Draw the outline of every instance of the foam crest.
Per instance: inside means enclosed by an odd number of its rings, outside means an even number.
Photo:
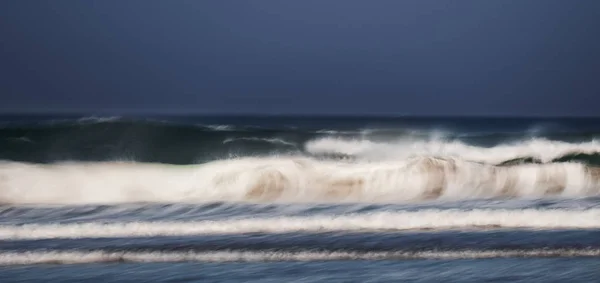
[[[593,196],[599,193],[600,169],[574,163],[536,164],[500,167],[454,159],[444,159],[421,157],[397,161],[361,162],[327,161],[298,157],[271,157],[267,158],[243,158],[217,161],[199,165],[186,166],[125,162],[35,164],[8,162],[0,164],[0,203],[19,204],[90,204],[140,202],[184,202],[195,203],[221,201],[248,202],[399,202],[439,199],[451,200],[477,198],[510,197],[579,196]]]
[[[513,159],[525,157],[533,157],[545,163],[566,155],[578,153],[587,154],[600,153],[600,142],[596,141],[573,143],[540,139],[535,139],[507,144],[503,144],[492,147],[482,147],[470,145],[457,141],[445,141],[441,139],[422,140],[404,139],[387,142],[376,142],[368,140],[332,138],[322,138],[307,142],[304,147],[308,152],[318,155],[347,155],[362,159],[375,160],[403,159],[418,156],[432,156],[455,157],[470,161],[498,164]]]
[[[67,264],[72,264],[130,262],[144,263],[157,262],[259,262],[284,261],[324,261],[347,260],[395,260],[418,259],[440,259],[444,260],[461,259],[480,259],[518,257],[600,257],[600,250],[594,249],[533,249],[531,250],[485,250],[481,251],[475,250],[453,251],[385,252],[351,252],[339,251],[329,252],[325,251],[321,252],[304,251],[294,252],[276,252],[221,251],[207,252],[140,252],[68,251],[28,252],[22,253],[0,252],[0,265]]]
[[[447,210],[428,210],[409,212],[386,212],[337,216],[284,217],[185,222],[150,222],[104,223],[93,222],[74,224],[46,224],[8,225],[0,226],[0,240],[10,240],[64,238],[106,238],[129,237],[179,236],[221,234],[268,233],[281,233],[304,232],[310,233],[343,231],[350,232],[374,232],[384,230],[390,231],[421,230],[478,229],[516,228],[539,229],[600,229],[600,209],[576,211],[562,210],[530,210],[475,210],[469,211]]]

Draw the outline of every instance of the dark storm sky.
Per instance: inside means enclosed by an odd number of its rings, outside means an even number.
[[[102,1],[50,1],[4,0],[0,3],[0,112],[37,111],[127,111],[223,113],[228,112],[328,114],[507,115],[599,115],[600,93],[600,0],[520,0],[460,1],[438,0],[340,1],[328,0],[278,1],[229,1],[225,0],[161,1],[106,0]]]

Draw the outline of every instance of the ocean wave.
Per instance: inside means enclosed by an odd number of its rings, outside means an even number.
[[[430,140],[414,140],[410,139],[385,142],[377,142],[366,140],[331,138],[327,137],[309,141],[305,145],[306,152],[317,155],[344,155],[358,159],[371,160],[391,160],[404,159],[419,156],[435,156],[455,158],[459,158],[470,161],[494,164],[501,164],[518,161],[534,163],[544,163],[573,161],[577,160],[584,161],[597,158],[600,154],[600,141],[595,141],[572,143],[542,139],[534,139],[487,147],[470,145],[460,141]],[[600,163],[598,159],[595,163]]]
[[[215,220],[176,222],[143,222],[109,223],[92,222],[68,224],[44,224],[0,225],[0,240],[25,240],[65,238],[69,239],[88,238],[151,237],[162,236],[176,236],[259,233],[281,233],[304,232],[310,233],[343,231],[348,232],[409,231],[435,231],[459,229],[464,230],[484,230],[509,228],[516,229],[600,229],[600,209],[594,209],[577,211],[573,210],[539,210],[535,209],[513,210],[493,210],[478,209],[470,211],[450,210],[431,210],[395,212],[384,212],[335,216],[329,215],[237,219],[231,220]]]
[[[469,131],[431,130],[407,127],[389,128],[359,128],[340,125],[315,124],[293,127],[284,121],[263,119],[259,121],[209,118],[204,121],[183,117],[169,119],[165,118],[85,117],[76,119],[30,120],[10,122],[4,128],[0,128],[0,159],[38,163],[48,163],[73,160],[90,161],[134,160],[140,162],[150,162],[174,164],[187,164],[212,161],[237,156],[265,156],[285,154],[304,155],[319,158],[348,158],[367,161],[401,160],[409,158],[433,156],[499,165],[528,163],[576,162],[600,166],[600,143],[592,139],[600,133],[589,132],[561,133],[563,140],[551,140],[521,132],[507,133],[500,131]]]
[[[433,200],[454,200],[480,198],[535,198],[551,196],[579,197],[599,195],[600,189],[600,169],[575,163],[530,164],[511,166],[495,166],[456,159],[444,159],[425,157],[412,158],[398,161],[363,162],[319,160],[302,157],[259,157],[222,160],[198,165],[172,165],[126,162],[121,162],[33,164],[13,162],[0,163],[0,203],[17,204],[87,204],[141,202],[213,202],[218,201],[251,202],[401,202]]]
[[[517,257],[521,258],[562,257],[600,257],[600,250],[596,249],[530,249],[528,250],[467,250],[451,251],[379,252],[309,251],[287,252],[269,251],[265,252],[245,251],[184,252],[108,252],[100,250],[94,251],[47,251],[16,253],[12,252],[0,252],[0,265],[65,264],[116,263],[135,262],[139,263],[162,262],[248,262],[291,261],[322,261],[345,260],[397,260],[420,259],[437,259],[441,260],[507,258]]]
[[[124,119],[120,116],[87,116],[89,117],[85,117],[77,119],[76,122],[80,124],[89,123],[102,123],[115,122]],[[68,121],[67,119],[65,122]]]

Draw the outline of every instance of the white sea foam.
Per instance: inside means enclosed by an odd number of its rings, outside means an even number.
[[[215,131],[231,131],[235,129],[236,128],[232,125],[201,125],[199,126],[203,126]]]
[[[322,138],[310,141],[305,146],[306,150],[313,154],[343,154],[367,160],[395,160],[409,158],[417,156],[438,156],[450,158],[460,158],[464,160],[496,164],[516,158],[527,157],[536,158],[543,162],[548,162],[568,154],[581,153],[591,154],[600,152],[600,141],[573,143],[540,139],[535,139],[490,147],[482,147],[470,145],[457,141],[449,141],[433,138],[429,140],[402,139],[386,142],[377,142],[361,139]]]
[[[46,251],[18,253],[14,252],[0,252],[0,265],[65,264],[103,263],[118,262],[138,262],[142,263],[157,262],[258,262],[281,261],[323,261],[346,260],[391,260],[414,259],[440,259],[444,260],[459,259],[475,259],[521,257],[600,257],[600,250],[596,249],[533,249],[531,250],[487,250],[481,251],[475,250],[453,251],[383,252],[352,252],[348,251],[316,252],[309,251],[289,252],[280,251],[268,252],[233,251],[195,252],[143,252],[71,251]]]
[[[127,162],[32,164],[9,162],[0,163],[0,203],[21,204],[73,204],[147,202],[192,202],[236,201],[265,202],[281,201],[288,202],[401,202],[434,199],[458,199],[504,197],[593,196],[599,193],[600,170],[573,163],[547,164],[534,164],[506,167],[500,167],[454,159],[443,159],[420,157],[396,161],[364,162],[323,161],[301,157],[270,157],[266,158],[243,158],[217,161],[199,165],[184,166]]]
[[[485,229],[512,228],[541,229],[600,229],[600,209],[576,211],[572,210],[543,210],[527,209],[525,210],[474,210],[470,211],[450,210],[426,210],[410,212],[387,212],[334,216],[281,217],[181,222],[150,222],[104,223],[93,222],[72,224],[44,224],[6,225],[0,226],[0,239],[7,240],[65,238],[103,238],[126,237],[178,236],[257,233],[328,232],[342,231],[351,232],[401,231],[412,230]]]

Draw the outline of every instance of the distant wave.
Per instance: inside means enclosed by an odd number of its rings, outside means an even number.
[[[288,142],[282,139],[273,138],[269,138],[249,137],[241,137],[239,138],[228,138],[223,141],[223,144],[232,143],[232,142],[241,141],[264,142],[274,144],[278,144],[295,147],[297,146],[296,144],[292,142]]]
[[[418,156],[428,156],[453,157],[475,162],[494,164],[541,163],[578,161],[600,165],[600,142],[596,141],[577,143],[571,143],[559,141],[553,141],[542,139],[534,139],[489,147],[473,146],[460,141],[428,140],[399,140],[395,142],[375,142],[368,140],[354,140],[335,138],[320,138],[308,142],[305,146],[307,152],[318,155],[326,155],[331,154],[344,155],[360,159],[371,160],[378,160],[403,159]]]
[[[100,123],[113,122],[118,121],[122,119],[122,117],[118,116],[109,116],[105,117],[99,116],[87,116],[89,117],[85,117],[77,119],[78,124],[79,123]],[[69,120],[63,120],[66,122]]]

